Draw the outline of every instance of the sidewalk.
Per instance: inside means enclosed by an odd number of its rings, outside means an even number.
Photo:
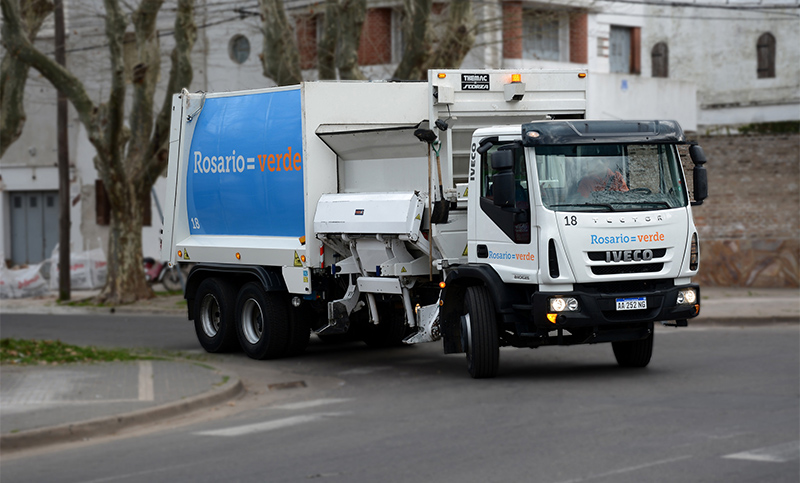
[[[219,404],[241,394],[243,387],[238,377],[201,364],[183,361],[139,361],[111,363],[50,366],[2,366],[0,381],[0,452],[5,453],[46,445],[112,434],[125,428],[154,422],[179,415],[192,410]],[[755,324],[800,323],[800,291],[796,289],[701,288],[701,315],[689,322],[691,327],[707,325],[750,326]],[[77,292],[73,293],[73,305],[57,303],[54,295],[28,299],[0,300],[0,329],[2,325],[2,314],[17,313],[52,314],[98,314],[103,313],[186,316],[185,301],[181,295],[162,296],[128,306],[116,307],[94,307],[79,303],[98,292]]]

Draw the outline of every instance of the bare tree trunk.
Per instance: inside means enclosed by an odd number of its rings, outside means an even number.
[[[264,76],[272,79],[279,85],[291,85],[300,83],[302,80],[299,51],[294,32],[289,23],[282,0],[260,0],[261,12],[264,25],[264,31],[263,52],[260,57],[262,62]]]
[[[426,69],[458,69],[475,42],[475,21],[472,9],[472,0],[451,0],[448,6],[448,19],[444,34],[439,40],[435,50],[431,58],[427,63]]]
[[[1,158],[10,145],[20,137],[26,118],[23,102],[24,96],[24,89],[27,81],[30,65],[20,61],[7,50],[0,64],[0,156]],[[54,6],[51,0],[21,0],[19,4],[23,30],[30,42],[34,41],[45,19],[53,10]]]
[[[126,27],[126,20],[117,0],[104,0],[107,38],[109,46],[111,66],[111,90],[106,103],[95,106],[80,80],[33,47],[24,34],[15,0],[0,0],[3,17],[2,35],[5,46],[18,60],[34,67],[71,100],[97,154],[93,162],[107,190],[111,213],[107,284],[96,299],[111,304],[125,303],[154,296],[145,281],[142,266],[142,203],[149,202],[149,193],[153,183],[165,166],[172,94],[190,83],[192,75],[190,57],[196,34],[193,18],[193,0],[179,0],[175,23],[176,46],[172,53],[172,65],[166,98],[153,128],[153,95],[160,65],[155,19],[164,0],[143,0],[133,16],[137,46],[137,60],[133,70],[133,100],[127,129],[124,125],[126,90],[123,56],[123,38]]]
[[[326,0],[323,24],[323,31],[318,44],[318,71],[320,80],[334,80],[337,78],[336,73],[336,53],[338,41],[338,24],[339,4],[337,0]]]
[[[425,74],[424,67],[430,55],[431,49],[431,37],[429,25],[432,5],[432,0],[404,0],[406,15],[406,21],[404,27],[405,46],[402,58],[392,78],[399,80],[418,80],[423,78]]]
[[[358,64],[358,52],[361,34],[366,15],[367,5],[367,0],[343,0],[340,5],[341,9],[338,16],[339,32],[339,45],[336,65],[337,64],[340,78],[344,80],[362,80],[366,79]]]

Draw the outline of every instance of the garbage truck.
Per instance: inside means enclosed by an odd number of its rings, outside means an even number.
[[[699,240],[691,209],[707,197],[706,159],[700,146],[689,143],[678,122],[667,120],[586,120],[587,70],[438,70],[429,72],[427,82],[304,82],[299,85],[232,92],[180,92],[173,100],[162,258],[170,264],[193,264],[185,285],[188,312],[201,346],[210,353],[240,349],[254,359],[280,358],[304,352],[313,331],[324,341],[361,340],[377,348],[440,341],[446,354],[465,353],[470,376],[487,379],[498,374],[500,348],[610,343],[619,366],[647,367],[652,355],[655,323],[683,327],[700,311],[700,288],[691,281],[700,266]],[[681,161],[687,150],[693,162],[691,191]]]

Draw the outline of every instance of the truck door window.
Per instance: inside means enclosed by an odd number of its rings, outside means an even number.
[[[480,202],[481,208],[497,226],[501,228],[515,243],[530,243],[530,204],[528,178],[524,152],[524,148],[520,144],[507,143],[495,145],[481,157],[481,197]],[[493,177],[497,172],[492,167],[492,155],[501,149],[506,150],[513,150],[514,154],[515,204],[514,208],[502,208],[494,205],[493,186]]]

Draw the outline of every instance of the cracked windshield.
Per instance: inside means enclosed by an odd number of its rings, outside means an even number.
[[[646,211],[676,208],[686,206],[688,200],[682,179],[675,147],[670,145],[620,144],[594,145],[541,146],[536,148],[536,164],[543,204],[549,209],[556,211],[602,212],[617,211]]]

